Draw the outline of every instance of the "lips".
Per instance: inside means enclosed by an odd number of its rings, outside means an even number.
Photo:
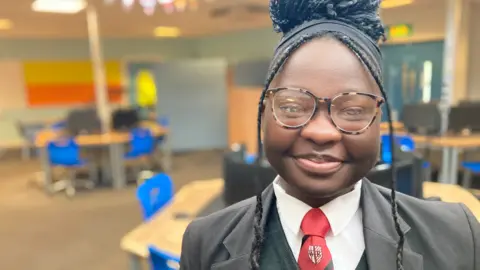
[[[301,169],[310,173],[316,174],[323,175],[333,174],[341,168],[344,163],[342,159],[338,158],[328,155],[303,155],[294,157],[295,162]]]

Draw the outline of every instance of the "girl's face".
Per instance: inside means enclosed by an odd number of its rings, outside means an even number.
[[[266,98],[266,105],[262,118],[263,124],[265,153],[270,163],[288,184],[287,192],[314,207],[318,204],[322,204],[352,189],[353,185],[367,174],[375,164],[377,160],[380,142],[379,116],[377,112],[377,103],[372,95],[381,96],[380,91],[373,78],[352,51],[335,39],[327,37],[313,40],[305,44],[291,56],[270,86],[270,88],[286,88],[305,89],[318,98],[333,98],[344,92],[354,92],[370,94],[357,99],[347,97],[336,100],[331,106],[330,117],[327,103],[320,102],[317,112],[303,127],[295,129],[287,129],[281,126],[277,120],[286,124],[295,125],[308,118],[308,114],[314,103],[305,95],[287,91],[272,93]],[[378,115],[369,128],[357,135],[342,133],[331,120],[332,118],[337,126],[353,131],[373,119],[374,115]]]

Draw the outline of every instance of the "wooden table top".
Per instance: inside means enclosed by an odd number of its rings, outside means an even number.
[[[101,134],[88,134],[78,135],[74,138],[79,146],[106,145],[120,143],[127,143],[130,139],[130,134],[127,132],[112,131],[107,133]],[[49,142],[61,138],[64,134],[62,130],[45,129],[37,133],[36,139],[35,143],[36,147],[45,147]],[[140,126],[150,129],[155,137],[157,137],[167,133],[168,131],[167,129],[154,122],[150,121],[145,121],[140,124]]]
[[[461,187],[457,185],[453,185],[445,184],[430,182],[425,182],[423,186],[424,188],[423,192],[425,197],[439,197],[445,202],[458,203],[460,202],[466,205],[480,222],[480,202],[472,193]]]
[[[223,191],[223,179],[212,179],[214,180],[196,181],[188,184],[181,189],[175,196],[172,202],[163,210],[147,222],[141,224],[121,239],[121,248],[126,251],[143,258],[148,258],[149,254],[148,249],[148,245],[154,245],[162,250],[171,254],[177,257],[181,252],[181,244],[183,235],[188,225],[211,201],[220,196]],[[189,217],[180,219],[174,217],[180,213]]]
[[[412,137],[415,143],[426,144],[439,147],[450,147],[469,148],[480,147],[480,134],[477,133],[469,135],[456,135],[434,136],[428,136],[411,134],[401,131],[396,131],[394,135],[408,135]],[[389,132],[381,130],[382,134],[386,134]]]
[[[213,180],[192,182],[181,189],[176,195],[172,203],[149,221],[140,225],[123,237],[121,241],[121,248],[126,251],[143,258],[148,258],[148,246],[153,245],[164,251],[176,256],[180,256],[181,250],[182,238],[188,224],[198,215],[201,210],[222,193],[223,189],[223,179],[215,179]],[[424,185],[424,197],[440,197],[444,202],[464,203],[480,221],[480,202],[469,192],[459,186],[427,182]],[[175,214],[180,212],[190,214],[192,218],[180,219],[175,219]]]
[[[392,122],[392,126],[394,130],[403,130],[404,128],[404,124],[401,122]],[[384,131],[388,131],[388,122],[381,122],[380,125],[381,130]]]

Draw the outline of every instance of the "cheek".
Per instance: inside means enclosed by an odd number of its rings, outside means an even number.
[[[379,125],[375,124],[363,133],[359,135],[346,135],[344,141],[345,146],[351,156],[356,160],[363,160],[370,163],[372,162],[376,162],[378,155],[380,147],[380,142]]]
[[[283,152],[290,148],[290,147],[298,136],[298,130],[292,130],[286,129],[281,126],[276,122],[271,113],[267,113],[263,120],[263,139],[264,145],[267,151]]]

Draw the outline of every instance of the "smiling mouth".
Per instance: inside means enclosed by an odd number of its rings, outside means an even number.
[[[340,169],[344,163],[344,162],[338,159],[331,157],[320,157],[306,156],[304,157],[295,157],[294,160],[295,162],[301,169],[310,173],[323,175],[330,174],[334,173]]]

